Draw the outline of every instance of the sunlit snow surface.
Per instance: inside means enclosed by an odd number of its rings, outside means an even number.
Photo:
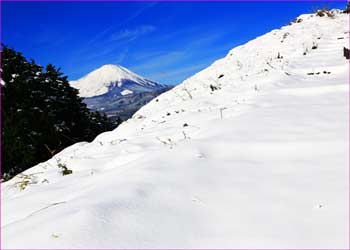
[[[227,56],[146,105],[129,120],[113,131],[101,134],[91,143],[78,143],[66,149],[47,162],[35,166],[2,185],[2,248],[243,248],[348,248],[349,226],[349,160],[349,63],[343,56],[343,46],[349,46],[348,14],[336,14],[335,18],[301,15],[302,21],[271,32],[229,52]],[[56,161],[64,163],[73,173],[63,177]],[[23,190],[19,189],[24,180],[30,180]]]

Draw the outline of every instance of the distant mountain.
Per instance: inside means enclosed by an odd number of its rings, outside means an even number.
[[[108,64],[101,67],[91,72],[78,80],[69,82],[73,87],[79,90],[81,97],[92,97],[102,95],[107,93],[112,94],[116,96],[119,95],[121,96],[134,93],[139,93],[153,91],[161,89],[165,87],[164,85],[148,80],[142,77],[119,65]]]
[[[121,66],[108,64],[101,67],[93,71],[76,81],[71,81],[70,85],[79,90],[80,96],[85,98],[84,101],[90,109],[105,113],[111,117],[119,117],[124,120],[132,116],[138,109],[158,95],[170,89],[171,87],[157,83],[140,76]]]
[[[122,119],[120,120],[125,120],[129,118],[137,111],[143,106],[162,93],[172,88],[171,86],[165,86],[159,90],[140,92],[136,92],[129,94],[124,94],[119,95],[110,93],[107,93],[102,95],[89,98],[85,98],[84,101],[87,105],[89,109],[100,112],[104,113],[113,120]]]

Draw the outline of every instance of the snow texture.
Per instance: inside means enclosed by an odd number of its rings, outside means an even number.
[[[343,46],[349,47],[349,30],[348,15],[334,11],[335,17],[319,17],[314,14],[306,14],[299,17],[302,21],[272,31],[230,51],[226,56],[171,90],[161,95],[142,108],[130,119],[113,131],[101,134],[91,143],[81,142],[67,148],[48,161],[31,168],[2,185],[2,248],[199,248],[311,248],[336,249],[349,247],[349,62],[343,56]],[[57,163],[65,164],[73,173],[64,176]],[[102,75],[108,80],[110,75]]]

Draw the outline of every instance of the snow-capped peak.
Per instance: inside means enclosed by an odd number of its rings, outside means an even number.
[[[159,87],[163,87],[162,85],[144,78],[119,65],[107,64],[91,72],[78,80],[70,82],[73,87],[79,90],[81,97],[91,97],[101,95],[107,93],[111,89],[115,87],[122,88],[124,83],[132,83],[135,85],[139,85],[138,87],[145,91],[149,90],[158,89]]]

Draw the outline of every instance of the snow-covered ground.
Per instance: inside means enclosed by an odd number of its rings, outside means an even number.
[[[66,149],[47,162],[35,166],[2,185],[2,248],[239,248],[349,248],[349,62],[343,56],[343,46],[349,47],[349,31],[348,14],[338,14],[333,18],[313,15],[300,15],[302,21],[271,32],[229,52],[227,56],[146,105],[129,120],[113,131],[101,134],[91,143],[78,143]],[[59,163],[66,165],[74,173],[63,176]]]

